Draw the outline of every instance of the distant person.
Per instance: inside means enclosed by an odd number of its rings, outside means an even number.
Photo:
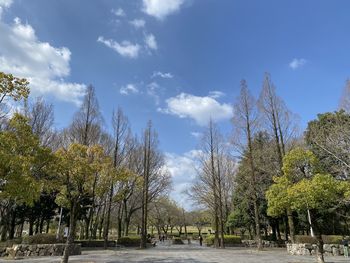
[[[344,257],[348,258],[349,256],[349,242],[345,237],[342,242],[343,243],[344,251]]]
[[[203,240],[203,239],[202,235],[199,235],[199,240],[200,246],[202,246]]]

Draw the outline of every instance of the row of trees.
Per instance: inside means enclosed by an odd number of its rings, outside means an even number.
[[[164,158],[158,147],[157,134],[149,121],[141,136],[133,135],[127,118],[120,109],[113,113],[112,124],[112,132],[108,133],[104,128],[104,122],[93,87],[89,86],[80,108],[75,114],[71,123],[66,129],[55,130],[53,106],[38,98],[34,103],[28,103],[27,99],[29,94],[28,83],[25,79],[16,78],[9,74],[0,73],[0,99],[1,113],[0,144],[0,157],[1,203],[0,212],[1,240],[11,239],[22,234],[25,225],[29,224],[29,235],[50,231],[50,223],[58,223],[54,220],[60,213],[60,221],[70,226],[63,262],[68,262],[69,249],[78,231],[81,239],[104,238],[106,247],[111,227],[116,226],[117,236],[128,235],[132,219],[141,233],[142,238],[141,247],[146,247],[148,212],[150,204],[169,189],[171,181],[168,173],[164,166]],[[7,110],[10,102],[24,100],[23,107],[13,114]]]
[[[248,232],[250,237],[254,236],[257,242],[258,249],[262,249],[262,238],[268,238],[274,240],[289,240],[295,243],[295,234],[312,234],[322,243],[321,234],[349,234],[347,204],[347,191],[349,168],[349,124],[350,116],[347,111],[349,107],[350,84],[348,80],[341,102],[341,110],[333,113],[320,114],[316,120],[310,122],[304,134],[301,134],[298,128],[298,117],[289,110],[283,100],[277,94],[269,74],[265,74],[261,91],[258,100],[251,94],[246,81],[242,79],[240,93],[234,103],[233,131],[229,138],[224,138],[211,120],[201,142],[198,177],[189,193],[197,202],[211,211],[215,233],[216,247],[224,247],[223,233],[230,233],[230,227],[239,228],[242,235]]]

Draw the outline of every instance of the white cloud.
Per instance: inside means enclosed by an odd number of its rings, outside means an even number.
[[[211,91],[210,93],[209,91],[209,96],[216,99],[224,96],[226,94],[220,91]]]
[[[232,116],[232,106],[228,104],[224,103],[220,103],[213,98],[208,96],[202,97],[184,93],[182,93],[174,97],[170,98],[166,100],[167,106],[165,109],[159,109],[157,110],[164,113],[171,114],[177,116],[181,118],[190,118],[194,120],[199,125],[203,126],[207,125],[210,119],[217,121],[228,119]]]
[[[145,38],[144,40],[146,44],[146,45],[149,49],[156,50],[158,49],[158,46],[154,35],[152,34],[148,34],[144,36],[146,37]]]
[[[127,85],[120,88],[120,94],[124,95],[135,94],[139,93],[139,91],[137,87],[133,84],[127,84]]]
[[[145,20],[141,19],[135,19],[129,22],[129,23],[135,27],[137,29],[145,27],[145,22],[146,24]]]
[[[197,157],[200,151],[192,150],[181,155],[173,153],[165,153],[165,167],[169,172],[172,178],[173,188],[171,195],[175,200],[187,209],[191,207],[190,203],[187,200],[187,196],[182,192],[190,188],[191,185],[196,176],[197,172],[198,165],[197,161]]]
[[[137,44],[132,44],[131,42],[127,41],[123,41],[120,43],[110,39],[105,39],[101,36],[99,36],[97,41],[103,44],[112,49],[121,55],[121,56],[131,58],[137,58],[139,54],[141,46]]]
[[[152,78],[160,77],[163,78],[170,79],[174,77],[171,73],[165,73],[158,71],[159,72],[154,72],[152,76]]]
[[[293,69],[294,70],[295,70],[303,66],[307,63],[307,60],[302,58],[300,59],[295,58],[289,63],[289,67]]]
[[[156,18],[160,20],[164,19],[167,16],[179,10],[181,6],[184,2],[186,0],[143,0],[143,11],[147,14]]]
[[[81,98],[84,94],[85,90],[85,84],[72,83],[66,82],[64,79],[70,75],[70,61],[71,53],[69,49],[65,47],[61,47],[57,48],[46,42],[41,42],[36,36],[34,28],[27,24],[23,24],[19,18],[15,18],[13,24],[9,25],[0,20],[0,71],[8,72],[14,74],[15,76],[27,78],[30,82],[31,93],[35,95],[52,95],[58,99],[79,104]],[[10,1],[0,0],[3,6],[9,5]]]
[[[14,0],[0,0],[0,19],[2,14],[2,13],[5,8],[9,8],[11,5],[13,1]]]
[[[126,15],[125,11],[121,8],[117,8],[119,9],[113,9],[111,10],[113,14],[119,17],[125,17]]]

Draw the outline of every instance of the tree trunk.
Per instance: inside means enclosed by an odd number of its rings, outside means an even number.
[[[253,201],[254,209],[254,215],[255,225],[256,237],[255,237],[257,244],[257,249],[262,251],[261,229],[260,231],[260,219],[258,207],[257,201],[256,198],[257,199],[254,195],[254,203]]]
[[[75,201],[72,205],[71,203],[70,216],[70,222],[69,231],[67,239],[65,248],[61,262],[62,263],[68,263],[68,261],[70,253],[72,246],[74,243],[75,234],[76,222],[76,209],[77,205]]]
[[[293,217],[291,209],[287,209],[288,225],[289,227],[290,239],[292,243],[295,243],[295,229],[294,224]]]
[[[29,220],[29,236],[32,236],[34,233],[33,228],[34,230],[34,220],[35,219],[31,218]]]
[[[35,225],[35,234],[38,234],[39,232],[40,218],[37,218]]]
[[[106,218],[104,226],[104,249],[107,249],[108,239],[110,224],[110,220],[112,204],[113,192],[113,184],[112,182],[110,189],[108,199],[108,204]]]
[[[46,234],[50,233],[49,232],[50,222],[52,220],[48,219],[46,221]]]
[[[11,219],[9,233],[9,238],[10,240],[14,238],[16,223],[16,214],[14,210],[11,217]]]
[[[129,215],[127,218],[126,216],[125,227],[125,236],[128,236],[129,234],[130,219]]]
[[[40,219],[39,229],[39,233],[42,233],[43,231],[44,223],[44,219],[42,216]]]

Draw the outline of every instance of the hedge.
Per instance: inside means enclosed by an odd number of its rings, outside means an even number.
[[[343,237],[338,235],[322,235],[323,242],[326,244],[342,244]],[[317,242],[316,238],[310,236],[304,235],[296,235],[295,238],[295,242],[298,243],[303,243],[316,244]]]
[[[126,237],[122,237],[117,240],[117,245],[120,245],[128,247],[132,247],[139,246],[141,241],[141,238],[138,236],[124,236]]]
[[[240,236],[230,235],[225,235],[224,237],[224,241],[225,245],[234,245],[241,244],[241,238]],[[215,245],[214,244],[214,238],[216,238],[212,235],[210,236],[209,236],[205,239],[205,243],[209,246]]]
[[[22,240],[22,244],[29,244],[27,245],[34,244],[51,244],[60,243],[64,243],[64,240],[62,239],[57,239],[55,234],[35,234],[37,235],[29,236],[24,236]]]
[[[98,247],[104,247],[104,240],[78,240],[74,242],[77,243],[81,244],[81,247],[93,247],[91,248]],[[109,240],[107,244],[107,247],[115,247],[116,245],[116,241]]]

